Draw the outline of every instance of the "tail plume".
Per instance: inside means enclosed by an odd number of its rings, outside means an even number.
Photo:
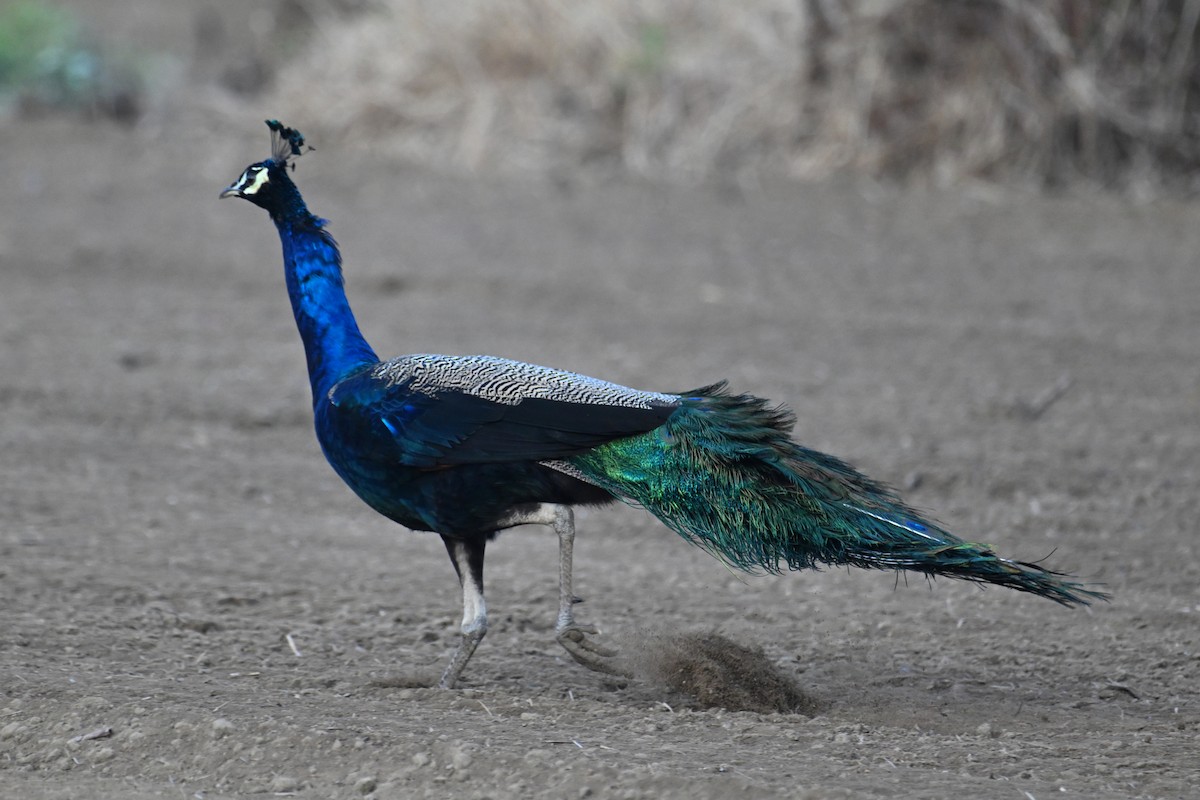
[[[812,568],[825,564],[912,571],[998,585],[1036,594],[1069,606],[1107,597],[1040,565],[1001,558],[987,546],[961,540],[909,508],[888,487],[871,480],[838,458],[803,447],[790,439],[794,416],[754,396],[729,394],[722,383],[684,393],[684,403],[662,427],[643,435],[613,442],[571,459],[572,464],[591,480],[632,503],[646,508],[679,534],[733,566],[749,572]]]

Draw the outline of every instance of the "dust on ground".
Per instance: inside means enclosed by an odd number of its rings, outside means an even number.
[[[660,683],[667,689],[690,698],[698,708],[763,713],[802,713],[811,716],[819,712],[820,704],[805,695],[797,686],[794,678],[767,657],[763,649],[748,647],[716,632],[690,632],[681,634],[645,633],[632,649],[633,679]]]

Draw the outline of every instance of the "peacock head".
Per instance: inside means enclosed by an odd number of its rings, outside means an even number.
[[[293,165],[290,159],[302,154],[305,142],[303,135],[297,130],[283,126],[278,120],[266,120],[272,136],[272,158],[248,166],[238,179],[220,193],[219,198],[241,197],[267,210],[274,216],[281,216],[291,209],[299,197],[294,185],[287,174],[288,167]]]

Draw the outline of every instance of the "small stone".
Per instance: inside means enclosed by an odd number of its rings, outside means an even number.
[[[411,761],[415,767],[421,768],[429,765],[432,760],[429,754],[424,752],[418,752],[411,757]]]
[[[835,735],[834,742],[838,744],[847,744],[851,742],[851,736],[847,733],[843,732]]]
[[[531,764],[540,764],[549,762],[553,756],[550,751],[543,749],[532,749],[527,752],[524,757],[525,761]]]
[[[90,754],[90,759],[95,763],[104,762],[112,759],[115,755],[114,749],[110,747],[103,747],[96,750]]]
[[[5,740],[13,738],[25,730],[25,726],[17,722],[11,722],[0,729],[0,740]]]
[[[211,734],[214,739],[219,739],[224,737],[233,731],[235,727],[232,722],[224,718],[214,719],[211,725]]]
[[[363,795],[368,795],[374,792],[377,787],[377,779],[372,776],[366,776],[357,780],[354,785],[354,788],[357,793]]]
[[[976,727],[976,733],[980,736],[990,738],[998,738],[1001,732],[993,727],[990,723],[985,722]]]
[[[473,758],[470,752],[461,746],[452,746],[446,749],[445,757],[449,765],[452,769],[461,771],[468,769],[473,762]]]
[[[300,786],[300,782],[294,777],[287,775],[277,775],[272,780],[270,786],[270,790],[275,793],[294,792],[298,790]]]

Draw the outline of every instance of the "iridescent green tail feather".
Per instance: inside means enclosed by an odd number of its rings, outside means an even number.
[[[802,447],[789,438],[794,418],[784,409],[769,408],[764,400],[746,395],[731,395],[721,383],[686,393],[684,402],[662,427],[641,435],[613,441],[569,460],[590,480],[626,500],[649,510],[680,535],[734,566],[749,572],[812,568],[823,564],[908,570],[1006,586],[1037,594],[1070,606],[1106,597],[1037,565],[1000,558],[987,546],[963,541],[920,516],[891,491],[837,458]]]

